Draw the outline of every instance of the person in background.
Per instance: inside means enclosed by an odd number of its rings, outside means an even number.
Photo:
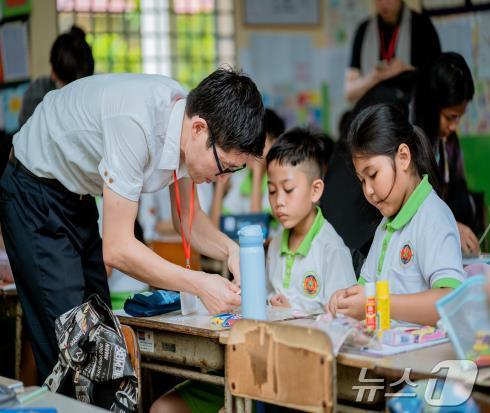
[[[83,77],[93,75],[94,71],[94,60],[91,48],[85,40],[85,32],[74,24],[69,31],[58,36],[52,46],[50,53],[51,74],[48,76],[39,77],[30,84],[23,97],[19,117],[19,127],[22,127],[48,92],[60,88],[73,81]]]
[[[58,36],[51,47],[50,55],[51,75],[40,77],[30,83],[22,98],[21,108],[19,114],[19,129],[23,126],[31,116],[38,105],[47,93],[57,89],[79,78],[92,75],[94,71],[94,60],[91,49],[85,39],[85,32],[74,24],[69,31]],[[25,385],[38,385],[37,371],[33,356],[29,338],[23,334],[22,343],[21,370],[21,378]],[[0,177],[8,159],[1,160]],[[11,147],[10,139],[6,146],[7,158]],[[23,328],[24,333],[28,328]]]
[[[463,156],[457,132],[458,125],[474,95],[474,85],[470,69],[461,55],[452,52],[442,54],[422,70],[415,88],[412,109],[413,122],[424,130],[429,139],[434,151],[438,169],[439,179],[442,185],[442,196],[455,216],[458,226],[463,254],[467,256],[474,256],[480,253],[479,243],[475,233],[478,229],[474,203],[467,186],[464,170]]]
[[[412,10],[401,0],[374,0],[376,15],[367,19],[358,26],[354,38],[350,63],[345,75],[345,94],[347,99],[353,102],[358,100],[369,90],[378,84],[389,80],[394,83],[404,82],[406,77],[411,77],[408,72],[426,64],[441,52],[440,42],[436,31],[429,18]]]

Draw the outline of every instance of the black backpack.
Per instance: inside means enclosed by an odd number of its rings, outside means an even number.
[[[61,315],[55,322],[55,330],[60,351],[58,361],[53,370],[44,383],[51,391],[60,393],[114,412],[136,412],[138,404],[138,382],[126,346],[120,323],[106,304],[102,301],[98,295],[94,294],[84,303]]]

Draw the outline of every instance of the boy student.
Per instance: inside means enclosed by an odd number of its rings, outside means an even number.
[[[323,178],[329,145],[325,143],[326,136],[301,128],[293,128],[282,134],[271,147],[266,158],[269,199],[273,214],[280,222],[284,228],[270,243],[267,259],[267,272],[269,280],[270,302],[273,306],[294,307],[313,313],[324,312],[323,306],[327,304],[331,295],[340,288],[347,288],[356,282],[350,254],[348,249],[316,205],[323,192]],[[224,403],[224,389],[220,386],[186,381],[155,401],[152,406],[150,413],[184,413],[218,412]]]
[[[324,312],[323,307],[337,289],[349,286],[356,282],[350,252],[332,226],[323,216],[321,210],[316,204],[322,195],[324,187],[323,180],[325,160],[329,157],[326,151],[326,136],[302,128],[293,128],[282,135],[271,148],[266,158],[268,179],[269,200],[275,216],[284,227],[270,243],[267,258],[267,268],[270,304],[274,306],[293,307],[312,313]]]

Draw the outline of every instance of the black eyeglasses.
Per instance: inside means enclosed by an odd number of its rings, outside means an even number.
[[[213,138],[212,137],[210,138],[213,151],[213,152],[215,159],[219,171],[220,172],[215,174],[215,176],[218,176],[226,174],[230,174],[241,170],[245,168],[247,164],[244,164],[240,167],[233,169],[228,168],[224,169],[223,168],[220,161],[216,148],[215,142]]]

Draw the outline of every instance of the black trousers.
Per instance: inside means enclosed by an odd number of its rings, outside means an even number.
[[[110,297],[105,269],[102,256],[102,244],[97,224],[98,214],[94,198],[85,195],[81,200],[79,195],[71,193],[56,181],[41,180],[26,173],[18,162],[9,161],[0,182],[0,220],[6,249],[12,269],[27,326],[32,339],[33,350],[39,374],[39,378],[42,382],[51,372],[57,360],[59,351],[54,329],[54,322],[57,317],[73,307],[82,303],[93,293],[97,293],[110,307]],[[49,186],[49,182],[58,184]]]

